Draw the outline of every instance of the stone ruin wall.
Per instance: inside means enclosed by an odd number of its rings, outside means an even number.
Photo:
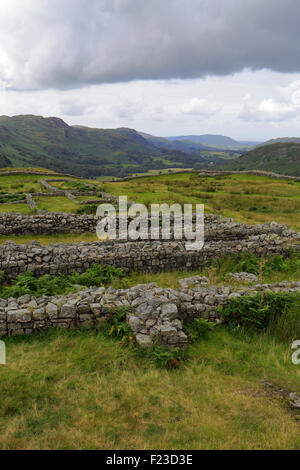
[[[264,176],[276,179],[285,180],[296,181],[300,181],[300,177],[279,174],[262,170],[246,170],[242,171],[226,170],[206,170],[204,169],[197,172],[199,177],[207,177],[224,176],[228,176],[237,174],[237,175],[241,174],[258,176]]]
[[[207,279],[197,276],[181,281],[181,289],[163,289],[154,284],[142,285],[123,290],[91,288],[67,296],[41,297],[36,299],[27,295],[18,299],[0,300],[0,336],[29,334],[53,327],[64,328],[71,328],[79,326],[96,326],[99,321],[110,319],[112,309],[122,306],[131,307],[127,320],[139,344],[144,347],[160,344],[164,346],[186,348],[187,338],[182,329],[182,320],[189,321],[201,317],[219,323],[218,307],[224,305],[233,297],[267,290],[292,292],[299,291],[300,283],[285,282],[272,285],[257,284],[249,288],[223,287],[209,286]],[[135,271],[150,272],[169,271],[182,268],[191,270],[197,269],[216,258],[248,250],[259,255],[276,254],[288,255],[291,247],[299,251],[300,234],[290,230],[285,226],[274,223],[250,226],[212,215],[205,215],[205,244],[201,251],[186,251],[184,241],[150,241],[122,242],[116,241],[64,244],[60,243],[43,246],[36,242],[20,245],[10,242],[0,246],[0,268],[8,281],[30,269],[36,276],[47,275],[70,274],[74,270],[83,272],[94,264],[112,265],[122,268],[127,272]],[[33,232],[52,233],[56,223],[75,230],[90,231],[95,230],[96,220],[94,216],[81,216],[53,213],[42,217],[38,215],[30,217],[7,214],[1,216],[0,231],[11,230],[14,224],[19,233],[26,233],[29,227]]]
[[[33,334],[53,327],[66,329],[79,327],[96,328],[104,320],[109,322],[116,307],[128,307],[127,321],[138,344],[143,347],[152,347],[157,344],[168,348],[177,347],[185,350],[188,340],[182,328],[182,321],[192,321],[196,318],[205,318],[217,324],[222,322],[219,315],[218,308],[227,304],[232,298],[256,293],[264,291],[300,292],[300,282],[285,282],[269,285],[256,284],[251,287],[236,287],[224,286],[220,288],[214,286],[210,286],[206,277],[194,276],[194,277],[180,280],[180,289],[160,288],[155,283],[140,285],[128,289],[100,288],[88,288],[74,294],[59,296],[35,298],[29,295],[25,295],[17,299],[0,300],[0,337]]]
[[[94,215],[53,212],[47,212],[31,215],[25,215],[18,213],[0,213],[0,235],[9,235],[30,234],[34,235],[43,234],[66,233],[77,233],[96,232],[96,227],[99,219]],[[286,236],[290,238],[297,237],[297,232],[291,230],[286,226],[274,222],[266,224],[249,225],[236,222],[231,219],[211,214],[206,214],[204,219],[206,240],[216,239],[234,239],[245,238],[252,235],[275,234],[282,236]],[[106,198],[101,202],[117,202]],[[150,218],[148,222],[150,228]]]
[[[170,271],[178,269],[197,270],[214,259],[241,252],[250,252],[260,255],[270,255],[275,254],[288,255],[291,248],[299,252],[299,244],[293,244],[289,238],[271,235],[256,235],[243,239],[207,241],[201,251],[186,251],[184,242],[173,241],[165,242],[158,241],[118,242],[113,241],[103,242],[86,242],[67,244],[58,243],[53,245],[43,246],[36,242],[32,242],[26,245],[17,245],[13,243],[7,243],[0,246],[0,270],[4,272],[5,280],[15,279],[17,275],[28,270],[32,271],[37,277],[46,274],[55,275],[62,274],[66,275],[71,274],[74,269],[82,273],[94,264],[106,264],[121,268],[126,272],[155,272]]]

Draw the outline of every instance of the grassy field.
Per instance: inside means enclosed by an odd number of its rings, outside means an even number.
[[[153,358],[133,348],[125,347],[118,341],[92,331],[53,331],[34,337],[7,339],[7,366],[0,366],[0,449],[300,449],[299,423],[284,400],[271,396],[264,389],[261,382],[266,381],[281,385],[288,391],[300,392],[300,368],[291,363],[291,346],[277,343],[266,335],[250,336],[230,333],[223,327],[218,327],[209,339],[200,341],[189,347],[187,358],[178,370],[169,371],[157,367]]]
[[[45,178],[45,175],[41,176],[37,175],[26,175],[18,175],[0,176],[0,191],[7,193],[30,192],[40,192],[44,190],[40,183],[40,179]]]
[[[51,185],[58,188],[58,189],[67,190],[80,191],[84,190],[91,191],[97,191],[100,187],[101,189],[101,183],[93,181],[87,180],[83,180],[83,182],[80,180],[74,178],[67,181],[60,181],[50,182]],[[87,188],[84,184],[84,183],[88,183],[88,184],[93,186],[91,189]]]
[[[104,190],[119,195],[127,195],[130,200],[146,204],[157,203],[203,203],[207,213],[211,212],[226,217],[230,217],[237,221],[251,224],[275,221],[279,223],[284,223],[295,229],[300,231],[300,218],[294,216],[300,213],[300,182],[296,182],[272,179],[267,177],[247,175],[235,175],[220,177],[201,178],[195,173],[182,173],[175,175],[165,175],[113,183],[104,183]]]
[[[40,210],[52,211],[72,213],[76,212],[76,211],[78,207],[75,203],[66,197],[61,196],[53,197],[44,197],[40,196],[35,198],[39,211]]]
[[[79,243],[83,241],[91,242],[94,241],[99,241],[96,233],[92,232],[77,234],[70,233],[66,233],[46,235],[33,235],[29,234],[21,235],[0,235],[0,244],[3,244],[10,240],[18,244],[23,244],[31,242],[33,240],[37,241],[43,245],[48,245],[52,243]]]
[[[49,192],[40,183],[40,179],[50,179],[55,177],[55,179],[65,179],[66,177],[62,175],[50,174],[47,178],[47,175],[26,175],[22,174],[5,176],[0,174],[0,194],[11,194],[32,193],[34,198],[37,203],[39,210],[44,210],[56,212],[76,212],[78,207],[74,202],[63,196],[52,197],[34,196],[35,193],[40,192]],[[88,180],[84,180],[76,178],[72,178],[67,181],[53,182],[51,184],[59,189],[66,190],[77,190],[83,191],[87,189],[84,183],[92,184],[96,191],[102,189],[102,183]],[[0,213],[6,213],[16,212],[24,214],[31,214],[33,213],[26,204],[0,204]],[[82,201],[89,199],[91,199],[91,196],[83,196]]]
[[[165,169],[158,169],[148,170],[147,172],[143,173],[132,173],[134,174],[130,175],[131,177],[150,176],[154,176],[168,174],[180,173],[184,171],[188,172],[192,170],[192,168],[167,168]]]
[[[0,213],[20,213],[25,215],[29,215],[32,214],[32,211],[27,204],[23,203],[19,204],[15,204],[11,203],[13,204],[4,204],[0,205]]]
[[[296,254],[284,260],[280,257],[261,258],[250,255],[249,261],[245,261],[246,258],[238,255],[217,260],[210,265],[194,271],[182,270],[176,270],[171,272],[153,273],[131,273],[124,279],[113,281],[112,285],[116,288],[128,288],[138,284],[150,283],[155,282],[160,286],[165,288],[169,287],[175,289],[180,287],[178,281],[180,279],[196,275],[206,276],[208,278],[210,285],[221,285],[230,283],[232,285],[232,281],[228,282],[227,276],[229,273],[247,271],[257,275],[260,282],[265,283],[274,283],[286,280],[292,281],[296,281],[300,279],[300,258],[298,254]]]

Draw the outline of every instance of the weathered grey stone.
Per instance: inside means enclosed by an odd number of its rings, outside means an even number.
[[[58,307],[52,303],[48,303],[45,310],[50,320],[55,319],[58,317]]]
[[[21,304],[28,304],[30,302],[31,298],[32,297],[28,294],[24,295],[18,298],[18,303]]]
[[[61,310],[59,316],[61,318],[76,318],[76,311],[77,313],[76,306],[76,301],[74,302],[71,301],[71,302],[64,304],[61,308]]]
[[[177,305],[175,304],[169,303],[171,304],[164,304],[162,307],[161,313],[161,317],[164,318],[174,319],[177,317],[178,313]]]
[[[170,325],[165,325],[165,324],[160,327],[160,331],[162,336],[167,336],[169,337],[177,335],[177,329],[174,327]]]
[[[33,318],[35,320],[44,320],[47,316],[46,311],[45,313],[45,308],[41,308],[33,310],[33,314],[32,312]]]
[[[16,310],[9,312],[7,312],[7,319],[8,323],[12,322],[17,323],[26,323],[31,321],[31,312],[27,309],[19,309],[21,310]]]
[[[144,321],[135,316],[130,316],[128,321],[129,325],[133,332],[140,332],[144,325]]]
[[[153,344],[153,343],[150,337],[151,336],[141,334],[137,334],[136,336],[136,340],[139,345],[143,348],[148,348],[154,345]]]

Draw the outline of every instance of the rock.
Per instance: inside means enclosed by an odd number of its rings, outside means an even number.
[[[89,305],[90,309],[96,317],[100,317],[102,314],[102,308],[100,303],[93,303]],[[88,313],[86,312],[82,312],[83,313]],[[80,313],[81,313],[81,311],[79,309]]]
[[[24,295],[18,298],[18,303],[21,304],[28,304],[30,302],[31,298],[32,297],[28,294]]]
[[[291,407],[294,408],[300,409],[300,397],[295,393],[290,393],[289,398],[290,396],[291,401],[290,402]]]
[[[175,336],[177,333],[177,329],[174,327],[170,325],[162,325],[160,328],[161,335],[164,336],[169,336],[167,337]]]
[[[130,316],[128,321],[129,325],[133,332],[137,333],[137,332],[141,331],[144,325],[144,323],[142,320],[135,316]]]
[[[31,312],[27,309],[21,309],[19,310],[15,310],[11,312],[7,312],[7,320],[8,322],[21,323],[26,323],[31,321]]]
[[[161,317],[163,318],[174,319],[177,317],[178,313],[177,305],[175,304],[166,304],[162,305],[161,313]]]
[[[58,318],[58,307],[52,303],[48,303],[45,310],[50,320]]]
[[[77,310],[76,307],[77,301],[75,300],[71,301],[69,301],[69,302],[63,305],[62,305],[59,317],[64,318],[76,318],[76,314]]]
[[[228,274],[228,278],[236,282],[258,282],[258,277],[255,275],[251,273],[243,272],[239,272],[235,273],[232,273]]]
[[[33,319],[36,320],[43,320],[45,319],[47,315],[44,308],[41,308],[33,310]]]
[[[141,335],[140,333],[136,335],[136,340],[139,345],[143,348],[148,348],[153,346],[153,343],[150,337],[150,336],[142,334]]]

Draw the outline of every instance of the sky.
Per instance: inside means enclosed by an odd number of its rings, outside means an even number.
[[[0,115],[31,114],[60,117],[70,124],[79,124],[101,128],[129,127],[158,136],[211,133],[228,135],[239,140],[264,140],[281,136],[300,136],[300,0],[24,0],[0,0]]]

